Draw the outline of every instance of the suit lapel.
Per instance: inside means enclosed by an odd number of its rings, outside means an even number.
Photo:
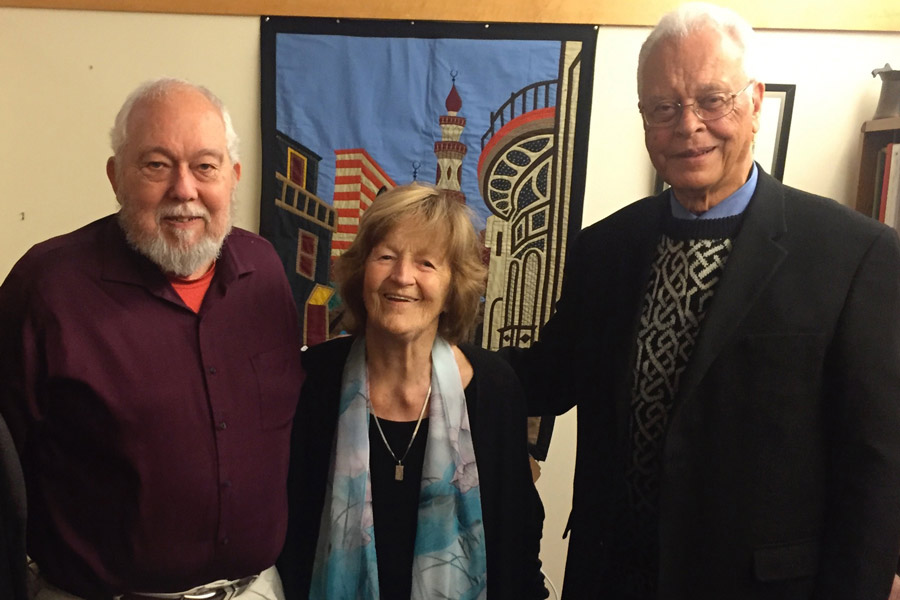
[[[678,393],[679,399],[688,399],[724,346],[731,338],[751,307],[763,292],[768,282],[786,256],[786,251],[777,241],[786,230],[784,203],[784,186],[760,169],[757,189],[747,209],[745,218],[734,244],[712,302],[702,324],[692,356],[682,376]]]

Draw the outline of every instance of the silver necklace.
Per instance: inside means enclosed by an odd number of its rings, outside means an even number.
[[[415,440],[431,395],[431,384],[429,387],[409,443],[402,457],[398,459],[388,442],[382,429],[378,418],[374,411],[374,406],[372,409],[372,415],[375,419],[375,423],[386,448],[396,463],[394,477],[395,481],[402,481],[404,477],[404,465],[402,464],[409,452]]]

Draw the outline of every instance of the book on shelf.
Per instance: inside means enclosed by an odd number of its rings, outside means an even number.
[[[883,147],[877,152],[875,166],[875,179],[873,189],[873,197],[871,217],[884,223],[884,211],[885,205],[882,199],[886,192],[887,179],[885,176],[887,153],[888,147]]]
[[[900,228],[900,183],[900,143],[893,143],[887,146],[885,162],[884,181],[882,187],[884,191],[882,198],[882,203],[885,207],[884,212],[884,222],[888,225],[895,228]]]

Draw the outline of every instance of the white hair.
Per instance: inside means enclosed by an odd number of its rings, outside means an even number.
[[[209,100],[219,111],[224,123],[227,149],[228,154],[232,164],[239,162],[239,139],[234,129],[231,117],[223,102],[212,92],[207,88],[182,79],[164,77],[145,82],[129,94],[120,109],[110,132],[112,150],[116,159],[116,165],[120,164],[120,155],[127,141],[128,132],[127,127],[129,117],[134,106],[144,100],[164,97],[169,91],[179,88],[187,88],[197,91]]]
[[[719,32],[733,41],[741,52],[741,66],[746,76],[751,79],[757,79],[756,53],[755,48],[755,33],[747,21],[733,10],[704,2],[689,2],[664,15],[643,43],[639,54],[637,74],[639,96],[641,92],[643,72],[647,59],[659,42],[669,39],[682,39],[697,31],[711,29]]]

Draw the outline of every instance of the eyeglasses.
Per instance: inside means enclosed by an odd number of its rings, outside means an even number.
[[[735,98],[747,90],[755,81],[751,79],[739,92],[720,92],[707,95],[697,99],[694,103],[687,104],[671,101],[665,101],[659,102],[648,108],[640,107],[640,111],[647,126],[652,127],[665,127],[672,126],[680,120],[685,108],[690,108],[700,121],[710,121],[722,118],[732,113],[735,106]]]

